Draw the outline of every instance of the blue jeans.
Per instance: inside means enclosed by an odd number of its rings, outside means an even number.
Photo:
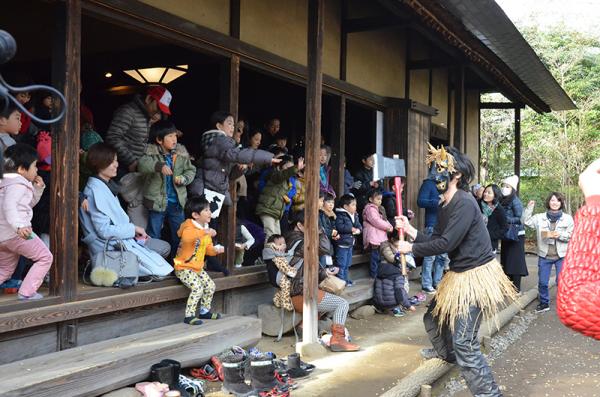
[[[348,272],[352,259],[352,255],[353,247],[337,247],[336,252],[336,258],[337,266],[339,267],[339,271],[337,275],[339,278],[345,281],[349,281]]]
[[[377,277],[379,265],[381,261],[381,257],[378,246],[375,247],[371,246],[370,251],[370,269],[369,274],[371,278],[375,278]]]
[[[443,275],[443,271],[447,254],[442,254],[440,255],[424,257],[422,264],[422,275],[421,273],[422,287],[424,289],[430,289],[436,287],[439,283]],[[433,232],[433,227],[430,226],[425,228],[424,232],[427,236],[431,236]]]
[[[559,276],[562,266],[564,258],[554,259],[549,259],[538,257],[538,274],[539,280],[538,282],[539,300],[541,304],[549,304],[549,291],[548,287],[551,271],[554,264],[556,267],[556,280],[557,286]]]
[[[169,223],[170,232],[171,236],[170,240],[171,248],[171,255],[175,256],[177,251],[180,239],[177,235],[177,232],[180,226],[185,220],[182,207],[177,203],[168,202],[166,210],[164,212],[160,212],[151,210],[148,211],[148,220],[147,233],[151,238],[160,239],[161,237],[161,233],[165,218],[166,218]]]

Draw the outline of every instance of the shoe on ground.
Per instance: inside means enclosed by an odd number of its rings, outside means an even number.
[[[404,317],[405,315],[405,313],[399,308],[397,307],[392,310],[393,317]]]
[[[421,357],[422,356],[425,360],[429,360],[435,358],[439,358],[439,356],[435,350],[436,349],[430,348],[424,348],[420,350]]]
[[[541,313],[549,311],[550,309],[549,305],[547,304],[539,303],[541,304],[538,304],[535,310],[536,313]]]
[[[346,286],[349,287],[354,285],[353,281],[351,280],[347,280],[346,282]]]
[[[433,288],[429,287],[430,288],[422,288],[422,291],[426,293],[432,295],[430,294],[435,294],[436,292],[437,291]]]

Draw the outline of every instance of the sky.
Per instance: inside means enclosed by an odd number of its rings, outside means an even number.
[[[495,0],[514,23],[518,26],[526,26],[538,24],[541,27],[563,24],[570,29],[593,35],[600,38],[600,0]]]

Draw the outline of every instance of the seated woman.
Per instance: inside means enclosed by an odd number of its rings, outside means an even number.
[[[139,276],[165,276],[172,272],[174,268],[164,259],[170,254],[170,244],[162,240],[149,238],[144,229],[133,224],[121,206],[117,197],[118,185],[110,180],[116,176],[118,166],[116,150],[106,143],[96,143],[89,148],[86,161],[92,175],[88,180],[83,192],[88,204],[81,207],[79,213],[83,236],[82,241],[88,246],[91,258],[103,251],[106,241],[112,237],[122,240],[127,250],[133,252],[140,260]]]
[[[344,352],[357,351],[361,348],[358,345],[348,342],[345,337],[345,323],[349,308],[349,304],[344,298],[319,289],[318,294],[318,302],[317,309],[319,313],[333,313],[333,323],[331,327],[332,337],[330,343],[330,349],[335,352]],[[296,276],[292,279],[290,295],[296,312],[301,313],[303,308],[303,267],[304,259],[303,255],[304,229],[304,211],[302,210],[294,214],[294,219],[291,225],[292,230],[286,237],[286,241],[288,250],[294,248],[293,256],[289,264],[296,269]],[[319,255],[324,254],[326,250],[325,246],[329,247],[329,242],[326,236],[320,232]],[[319,266],[319,283],[328,275],[326,270]]]

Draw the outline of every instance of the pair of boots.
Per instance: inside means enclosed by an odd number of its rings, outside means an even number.
[[[158,363],[151,366],[150,371],[150,380],[154,382],[158,382],[169,385],[169,390],[175,390],[179,391],[182,397],[199,397],[204,395],[204,388],[201,381],[191,379],[181,374],[181,366],[180,362],[174,360],[166,359]]]
[[[360,346],[352,343],[346,340],[345,330],[345,326],[342,324],[337,324],[333,323],[331,327],[331,331],[332,335],[330,341],[330,347],[331,351],[336,352],[352,352],[360,350]]]
[[[223,391],[235,395],[236,397],[267,396],[274,396],[285,397],[289,396],[289,389],[287,384],[281,383],[277,380],[275,370],[275,364],[273,359],[265,355],[247,357],[240,353],[234,353],[221,358],[224,374]],[[246,384],[245,380],[247,372],[251,379],[251,385]]]

